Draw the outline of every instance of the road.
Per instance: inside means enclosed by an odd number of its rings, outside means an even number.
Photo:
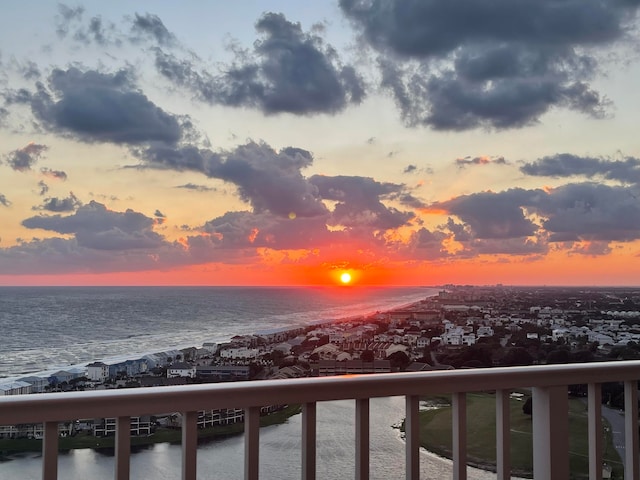
[[[612,438],[614,446],[616,448],[624,467],[625,457],[625,443],[624,430],[625,432],[624,424],[625,418],[622,411],[608,407],[604,405],[602,407],[602,416],[608,420],[612,430]]]

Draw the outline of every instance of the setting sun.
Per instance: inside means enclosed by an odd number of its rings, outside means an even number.
[[[350,274],[347,272],[343,272],[340,277],[340,281],[344,284],[348,284],[350,283],[352,278]]]

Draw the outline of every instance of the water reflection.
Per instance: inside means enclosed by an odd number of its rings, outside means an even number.
[[[317,412],[317,479],[334,479],[353,478],[355,471],[355,401],[344,401],[318,403]],[[405,444],[398,429],[392,427],[404,418],[404,397],[371,399],[370,464],[370,478],[382,480],[405,477]],[[298,480],[301,476],[301,415],[295,415],[284,424],[263,428],[260,432],[260,477],[264,479]],[[205,443],[198,448],[198,480],[227,480],[243,480],[244,442],[243,436],[235,436]],[[131,478],[138,480],[173,480],[181,477],[181,450],[179,445],[155,444],[140,450],[131,456]],[[113,452],[85,449],[62,453],[59,458],[59,478],[70,480],[109,480],[113,479],[114,463]],[[41,475],[41,459],[39,454],[26,454],[8,462],[0,463],[0,480],[39,480]],[[423,450],[421,456],[421,478],[451,478],[451,463]],[[469,478],[473,480],[495,479],[496,475],[469,467]]]

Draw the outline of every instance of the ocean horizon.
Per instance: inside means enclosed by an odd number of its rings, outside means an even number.
[[[145,286],[125,287],[109,286],[47,287],[0,287],[0,328],[5,332],[0,360],[0,378],[6,380],[31,375],[45,374],[67,368],[80,368],[93,361],[114,361],[137,358],[149,353],[201,345],[205,342],[225,342],[235,335],[253,334],[269,329],[331,321],[384,311],[410,304],[437,293],[437,289],[426,287],[229,287]]]

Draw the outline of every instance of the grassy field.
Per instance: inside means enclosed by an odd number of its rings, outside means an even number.
[[[64,451],[74,449],[90,448],[99,449],[110,449],[114,447],[115,437],[96,437],[92,435],[81,434],[71,437],[65,437],[59,438],[59,450]],[[154,433],[148,436],[131,437],[131,445],[135,447],[159,443],[181,443],[181,430],[177,429],[159,428]],[[13,440],[1,439],[0,444],[0,455],[28,451],[42,451],[42,440],[34,439],[17,439]],[[226,436],[241,434],[244,430],[244,423],[235,424],[198,430],[198,441],[205,441]],[[260,427],[284,423],[291,416],[300,413],[301,409],[300,405],[291,405],[281,410],[260,418]]]
[[[469,393],[467,397],[467,424],[468,460],[470,464],[495,471],[496,454],[495,445],[495,395],[486,393]],[[420,437],[422,446],[430,451],[451,459],[452,443],[451,416],[450,399],[446,397],[428,398],[427,401],[445,405],[440,408],[420,412]],[[532,460],[532,417],[522,412],[523,401],[511,398],[511,463],[514,474],[531,478],[533,469]],[[585,403],[578,399],[569,399],[570,463],[571,479],[588,479],[588,455],[587,413]],[[606,462],[613,467],[614,478],[622,478],[622,463],[613,446],[609,430],[605,429],[605,448],[604,457]]]

